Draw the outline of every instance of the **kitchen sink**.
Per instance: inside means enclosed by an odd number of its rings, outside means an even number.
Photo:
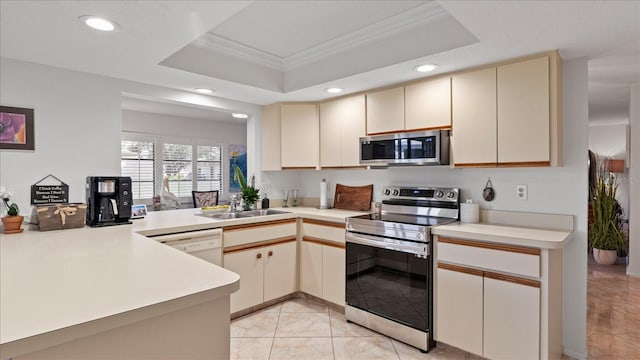
[[[223,220],[241,218],[246,218],[260,216],[274,215],[283,214],[287,214],[291,212],[271,209],[261,209],[259,210],[255,210],[235,212],[227,212],[211,214],[197,214],[197,215],[206,217],[218,220]]]
[[[253,210],[240,212],[238,213],[239,217],[248,217],[263,216],[270,215],[287,214],[291,212],[278,210],[270,209],[260,209],[258,210]]]

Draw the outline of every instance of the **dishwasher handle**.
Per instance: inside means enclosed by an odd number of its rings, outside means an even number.
[[[195,231],[191,231],[161,235],[149,237],[155,240],[163,243],[176,241],[181,240],[199,240],[204,238],[211,239],[220,239],[222,236],[222,229],[212,229]]]

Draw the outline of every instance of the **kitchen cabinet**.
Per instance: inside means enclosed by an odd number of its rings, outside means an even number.
[[[436,240],[437,246],[435,329],[436,340],[491,359],[505,359],[514,358],[531,359],[560,357],[561,350],[561,328],[561,324],[551,319],[561,316],[562,302],[558,294],[550,295],[549,288],[562,292],[557,283],[561,280],[561,274],[553,274],[552,270],[561,267],[561,253],[539,249],[482,242],[469,239],[458,239],[437,236]]]
[[[323,221],[304,219],[302,225],[302,237],[300,251],[300,290],[304,292],[341,306],[345,306],[345,228],[343,223],[335,223]]]
[[[445,76],[405,86],[405,130],[424,130],[447,129],[451,127],[451,76]]]
[[[397,87],[395,88],[372,92],[366,94],[366,114],[367,134],[371,135],[404,131],[405,127],[404,98],[404,87]]]
[[[262,171],[268,171],[281,170],[281,148],[280,150],[281,138],[280,111],[280,105],[278,104],[267,105],[262,107],[261,140],[261,153]]]
[[[436,274],[438,287],[436,293],[437,308],[435,321],[436,325],[436,331],[435,335],[437,340],[457,347],[468,352],[476,354],[483,354],[483,275],[481,271],[475,271],[468,269],[442,266],[437,267]]]
[[[495,167],[497,162],[497,149],[496,68],[489,68],[452,75],[452,128],[451,149],[454,166]]]
[[[319,165],[319,122],[317,104],[280,104],[280,156],[282,168],[309,168],[316,169]]]
[[[454,166],[463,167],[561,166],[561,160],[561,72],[561,60],[556,51],[544,55],[497,65],[497,66],[453,74],[452,79],[452,150]]]
[[[505,165],[516,165],[521,162],[530,163],[537,163],[548,166],[550,159],[550,110],[549,103],[550,99],[549,68],[549,57],[545,56],[497,67],[497,129],[498,163]]]
[[[359,137],[366,136],[365,95],[356,95],[326,102],[321,104],[319,108],[320,116],[320,166],[324,168],[333,167],[356,167],[360,166],[359,151]]]
[[[224,255],[224,267],[240,275],[240,289],[231,295],[231,314],[292,293],[297,291],[297,251],[296,240],[297,228],[295,219],[288,219],[252,224],[223,227]]]

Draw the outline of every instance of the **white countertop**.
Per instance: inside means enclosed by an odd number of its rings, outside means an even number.
[[[477,223],[462,223],[459,222],[451,224],[438,226],[432,229],[432,234],[440,236],[449,236],[457,238],[467,239],[522,246],[551,249],[556,249],[563,248],[570,239],[572,231],[551,230],[516,226],[511,226]]]
[[[172,211],[150,212],[146,218],[133,220],[133,224],[98,228],[85,228],[43,232],[25,230],[22,234],[0,235],[0,345],[6,346],[11,343],[138,309],[205,292],[210,297],[225,296],[238,289],[239,275],[164,245],[142,235],[215,228],[222,226],[299,217],[309,217],[342,223],[346,217],[363,214],[359,212],[296,207],[298,208],[277,208],[292,213],[256,218],[242,218],[222,221],[195,215],[200,209],[185,209]]]
[[[133,224],[100,228],[86,228],[43,232],[27,230],[20,234],[0,235],[0,345],[4,346],[27,339],[107,318],[130,311],[203,294],[210,297],[225,296],[238,289],[239,275],[164,245],[144,236],[171,232],[207,229],[264,221],[301,217],[343,223],[347,217],[361,215],[367,212],[297,207],[293,208],[277,208],[291,213],[250,218],[241,218],[222,221],[196,215],[200,209],[186,209],[170,211],[150,212],[146,218],[133,220]],[[544,248],[561,248],[566,242],[572,232],[483,224],[465,224],[458,223],[434,228],[433,234]]]

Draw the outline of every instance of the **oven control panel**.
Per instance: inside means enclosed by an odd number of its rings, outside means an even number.
[[[402,187],[390,186],[383,189],[383,196],[387,199],[402,199],[425,200],[432,200],[443,201],[458,202],[459,196],[459,188],[441,188],[419,187]]]

